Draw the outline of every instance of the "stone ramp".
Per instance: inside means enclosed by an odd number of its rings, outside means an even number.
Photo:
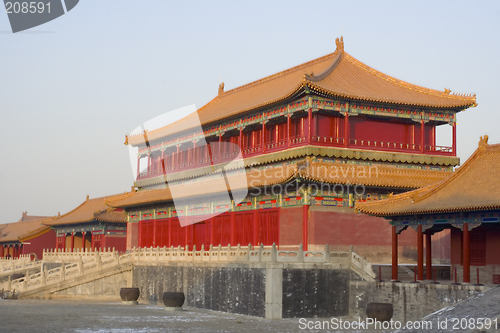
[[[133,267],[132,261],[124,264],[119,264],[109,267],[102,268],[96,271],[90,272],[86,274],[75,276],[70,279],[59,282],[55,284],[47,285],[25,291],[19,293],[19,298],[30,298],[34,297],[41,298],[50,298],[54,294],[58,293],[65,290],[87,284],[95,281],[104,279],[122,273],[132,271]]]
[[[431,328],[427,327],[424,332],[433,333],[462,332],[465,333],[481,333],[500,332],[500,285],[475,296],[450,306],[445,307],[421,319],[421,321],[428,321],[432,324]],[[404,329],[393,331],[398,333],[423,332],[422,329]],[[483,319],[482,322],[491,322],[491,327],[480,327],[478,319]]]
[[[133,265],[131,255],[127,254],[121,255],[115,250],[107,252],[74,252],[70,258],[67,252],[66,256],[50,262],[50,255],[47,255],[47,261],[43,262],[43,268],[40,272],[33,274],[27,274],[20,278],[13,280],[9,279],[0,283],[0,289],[17,294],[19,298],[28,297],[48,297],[52,294],[58,293],[65,290],[100,280],[132,270]],[[59,253],[60,256],[66,253]],[[55,268],[46,269],[52,266]]]

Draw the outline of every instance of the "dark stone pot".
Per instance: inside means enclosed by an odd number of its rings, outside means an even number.
[[[136,302],[138,299],[140,295],[140,291],[139,288],[121,288],[120,291],[120,296],[122,301],[125,302]]]
[[[368,303],[366,309],[366,313],[368,318],[376,319],[377,320],[382,322],[384,321],[388,321],[392,318],[393,314],[393,305],[390,303]]]
[[[165,306],[165,307],[174,308],[181,308],[185,300],[185,296],[183,292],[165,292],[163,293],[163,297],[162,299]]]

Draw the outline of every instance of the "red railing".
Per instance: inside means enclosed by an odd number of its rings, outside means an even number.
[[[349,148],[359,148],[367,150],[376,150],[415,153],[421,153],[421,146],[418,144],[402,143],[382,141],[351,139],[349,141]],[[169,163],[165,168],[165,174],[173,173],[194,168],[216,164],[234,159],[240,153],[237,149],[220,154],[216,152],[210,157],[187,161],[173,165]],[[290,147],[302,146],[308,144],[307,136],[296,136],[289,139],[283,139],[277,142],[265,144],[265,153],[285,150]],[[335,137],[312,136],[312,145],[339,147],[345,147],[344,139]],[[435,155],[454,156],[454,152],[452,147],[432,145],[426,145],[424,153]],[[248,157],[262,154],[262,145],[260,144],[254,147],[244,148],[241,152],[244,157]],[[142,179],[159,176],[164,174],[163,170],[154,169],[153,171],[140,173],[138,179]]]
[[[409,151],[419,151],[421,146],[416,144],[402,143],[392,142],[380,141],[366,140],[350,139],[349,142],[350,147],[361,147],[365,149],[381,150],[402,151],[408,152]]]
[[[333,137],[329,137],[313,136],[312,138],[313,144],[316,144],[330,146],[335,146],[344,145],[344,139],[342,138]]]
[[[262,152],[262,145],[260,144],[254,147],[246,148],[242,150],[243,157],[244,156],[250,156],[258,154]]]
[[[286,148],[288,144],[288,139],[282,139],[282,140],[272,143],[266,143],[266,152],[271,151],[281,150]]]
[[[296,146],[305,145],[307,142],[307,137],[305,136],[295,136],[290,138],[290,145],[292,146]]]

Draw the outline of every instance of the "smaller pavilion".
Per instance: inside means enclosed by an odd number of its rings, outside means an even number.
[[[105,205],[105,200],[121,197],[118,195],[89,199],[88,194],[86,200],[76,208],[69,212],[63,215],[59,215],[53,219],[44,221],[45,225],[49,226],[56,231],[56,235],[55,248],[68,250],[79,249],[95,249],[113,247],[119,251],[125,251],[126,247],[126,216],[123,210],[119,209],[110,208]]]
[[[32,216],[27,214],[27,212],[23,212],[22,218],[18,222],[3,224],[0,225],[0,257],[7,258],[18,258],[22,255],[33,254],[38,258],[41,258],[44,247],[45,249],[49,244],[53,244],[55,240],[55,232],[48,227],[41,223],[49,217],[43,216]]]
[[[397,253],[398,235],[410,226],[417,231],[418,262],[417,269],[418,280],[424,280],[424,253],[423,237],[425,233],[426,255],[426,270],[425,279],[432,279],[431,246],[432,235],[445,229],[451,229],[451,258],[452,272],[459,282],[471,283],[471,268],[481,283],[500,283],[500,225],[499,221],[500,209],[500,144],[488,145],[488,136],[483,136],[479,142],[478,148],[472,155],[450,178],[439,183],[412,191],[392,196],[387,199],[356,204],[356,209],[365,214],[387,218],[392,226],[392,280],[398,280],[397,269],[398,261]]]

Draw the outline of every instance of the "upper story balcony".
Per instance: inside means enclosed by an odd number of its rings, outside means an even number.
[[[303,146],[313,146],[372,151],[403,153],[418,155],[456,156],[456,126],[452,125],[452,146],[436,145],[436,123],[393,121],[372,119],[360,116],[354,117],[348,115],[341,117],[310,113],[306,116],[294,118],[286,117],[272,123],[265,123],[250,129],[241,128],[239,132],[234,131],[196,141],[168,147],[163,150],[158,149],[143,153],[138,160],[138,180],[199,168],[215,165],[233,160],[240,154],[244,158],[252,158],[261,155],[271,154]]]

